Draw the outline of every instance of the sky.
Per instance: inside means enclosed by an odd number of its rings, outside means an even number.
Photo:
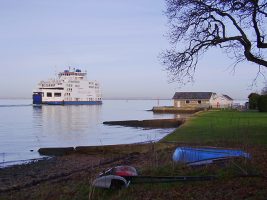
[[[168,30],[167,19],[164,14],[165,6],[164,0],[100,0],[22,0],[0,0],[0,98],[31,98],[32,92],[39,81],[53,78],[56,72],[62,71],[70,66],[88,71],[88,79],[96,80],[100,82],[104,99],[157,98],[171,99],[175,92],[184,91],[209,91],[226,94],[235,99],[246,99],[250,92],[260,92],[265,80],[262,76],[258,77],[257,81],[253,83],[258,71],[258,66],[247,62],[238,65],[233,72],[231,65],[233,61],[219,50],[213,50],[204,55],[200,61],[196,70],[194,82],[184,86],[177,83],[170,83],[168,75],[158,56],[170,46],[166,37]],[[266,70],[262,70],[265,75]]]

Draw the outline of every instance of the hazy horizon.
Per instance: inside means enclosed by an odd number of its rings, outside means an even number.
[[[118,98],[114,97],[116,98],[102,98],[102,100],[123,100],[127,101],[130,100],[128,101],[135,100],[156,100],[154,101],[160,100],[158,101],[163,100],[173,100],[171,96],[171,98],[161,98],[155,99],[157,98],[143,97],[138,97],[134,98],[136,97],[124,98]],[[8,98],[0,98],[0,100],[32,100],[32,98],[30,97],[24,98],[16,97],[10,98],[6,97]],[[234,101],[245,101],[249,99],[247,98],[243,98],[245,99],[234,99]]]

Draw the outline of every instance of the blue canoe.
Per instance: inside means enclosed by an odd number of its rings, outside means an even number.
[[[212,148],[203,148],[183,147],[178,147],[180,148],[176,148],[175,152],[173,154],[173,161],[178,162],[184,163],[190,165],[196,165],[207,164],[211,163],[215,160],[226,159],[234,157],[239,157],[250,158],[249,154],[241,150],[224,149]]]

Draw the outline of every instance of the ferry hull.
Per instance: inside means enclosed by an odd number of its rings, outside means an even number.
[[[42,104],[49,105],[101,105],[102,103],[102,101],[50,101],[48,102],[42,102]]]

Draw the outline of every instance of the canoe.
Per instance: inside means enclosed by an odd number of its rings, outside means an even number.
[[[214,148],[203,148],[183,147],[178,147],[174,152],[172,157],[173,161],[183,163],[190,165],[196,165],[209,164],[216,160],[228,159],[230,158],[237,157],[250,158],[250,154],[247,153],[241,150],[226,149]]]

